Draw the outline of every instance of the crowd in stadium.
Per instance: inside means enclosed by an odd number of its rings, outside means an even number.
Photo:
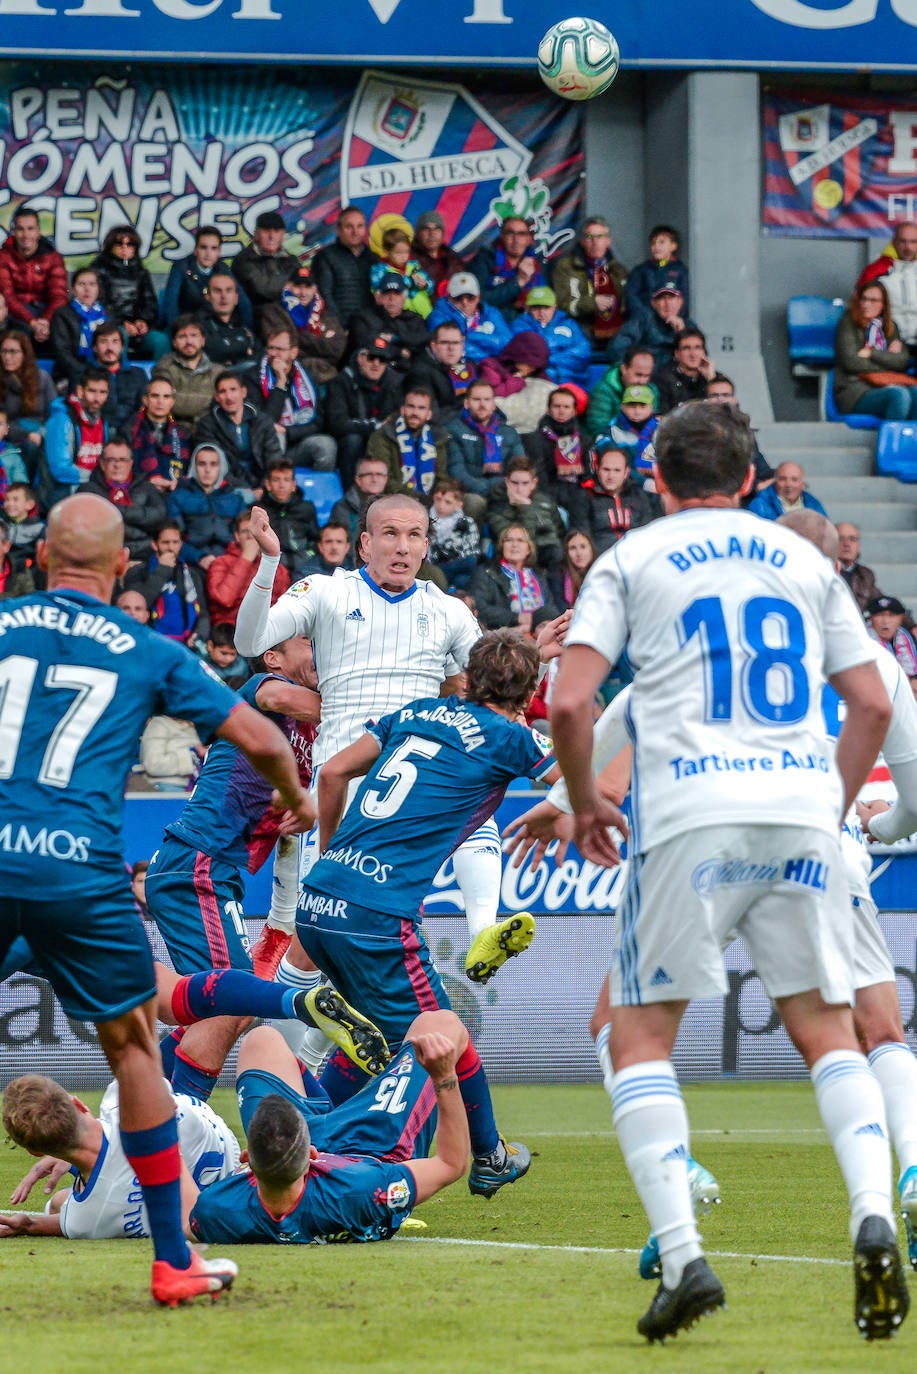
[[[530,223],[512,216],[465,260],[445,240],[443,217],[427,210],[412,227],[395,215],[369,227],[361,210],[344,207],[332,243],[304,262],[284,250],[284,220],[274,211],[258,217],[251,244],[228,261],[217,228],[198,228],[193,254],[174,264],[160,294],[141,258],[140,234],[128,224],[110,230],[93,262],[69,274],[31,209],[19,209],[0,253],[0,598],[20,595],[41,582],[34,554],[50,504],[79,489],[96,492],[120,507],[132,561],[118,592],[123,609],[201,655],[226,681],[239,686],[250,670],[233,645],[235,617],[260,555],[248,528],[251,505],[263,505],[282,543],[276,593],[303,576],[354,567],[366,504],[384,492],[413,491],[430,507],[430,551],[420,575],[466,600],[486,628],[517,626],[527,633],[572,605],[589,564],[624,534],[662,514],[653,483],[653,436],[660,417],[687,400],[737,400],[731,380],[715,370],[692,310],[689,273],[672,226],[653,226],[646,260],[628,270],[614,255],[610,225],[603,216],[586,217],[573,250],[547,263],[538,256]],[[903,224],[886,254],[866,270],[838,330],[838,402],[858,411],[910,414],[911,278],[917,276],[917,227]],[[917,683],[917,647],[904,606],[881,591],[860,563],[856,527],[849,526],[843,570],[872,626]],[[797,463],[782,463],[775,474],[758,450],[756,485],[744,502],[767,519],[800,507],[823,511]],[[303,473],[326,475],[324,519],[297,483]]]

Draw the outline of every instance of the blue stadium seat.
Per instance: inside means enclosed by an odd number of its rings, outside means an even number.
[[[332,508],[336,501],[343,497],[343,489],[340,477],[336,471],[328,472],[321,472],[301,466],[294,471],[297,483],[306,498],[312,501],[316,508],[318,523],[322,527],[330,517]]]
[[[47,373],[51,374],[54,366],[54,360],[40,357],[36,359],[36,361],[39,368]]]
[[[824,418],[829,421],[837,423],[843,423],[852,428],[867,430],[878,430],[883,422],[878,417],[862,414],[840,412],[835,405],[833,391],[834,373],[833,369],[828,372],[824,393]]]
[[[844,309],[843,302],[830,300],[824,297],[807,295],[790,298],[787,307],[787,323],[789,338],[789,357],[795,363],[817,368],[830,367],[834,360],[836,326]]]
[[[586,390],[591,391],[598,383],[609,369],[611,365],[608,361],[599,363],[594,362],[589,365],[586,383]]]
[[[905,483],[917,483],[917,423],[909,421],[886,421],[880,426],[876,451],[876,470],[879,475],[893,477]]]

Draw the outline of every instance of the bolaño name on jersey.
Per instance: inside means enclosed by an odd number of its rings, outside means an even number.
[[[135,647],[136,640],[119,625],[107,619],[104,615],[81,611],[74,615],[60,607],[46,604],[28,605],[0,611],[0,636],[5,635],[9,630],[34,628],[54,630],[60,634],[73,637],[85,637],[105,646],[114,654],[122,654]]]
[[[467,754],[471,753],[486,742],[478,719],[466,710],[455,710],[444,704],[431,709],[416,710],[411,707],[404,708],[398,713],[399,723],[417,720],[439,723],[456,730]]]
[[[682,574],[700,565],[722,560],[739,559],[768,564],[775,568],[782,568],[788,559],[786,549],[769,547],[765,539],[759,536],[741,536],[733,534],[726,538],[718,539],[706,538],[686,545],[669,553],[668,560]]]

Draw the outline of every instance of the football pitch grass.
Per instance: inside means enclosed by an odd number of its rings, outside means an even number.
[[[637,1256],[645,1238],[645,1221],[611,1132],[609,1100],[599,1086],[514,1086],[495,1089],[498,1118],[509,1136],[527,1142],[535,1155],[529,1176],[489,1201],[471,1197],[463,1181],[416,1210],[427,1231],[382,1244],[317,1247],[218,1247],[241,1265],[232,1294],[172,1311],[153,1308],[148,1297],[149,1243],[19,1239],[0,1241],[0,1368],[32,1374],[247,1374],[251,1371],[395,1374],[548,1374],[666,1370],[679,1374],[843,1374],[864,1369],[911,1370],[917,1353],[917,1310],[894,1341],[867,1345],[856,1333],[845,1192],[806,1083],[753,1085],[729,1083],[686,1088],[694,1154],[718,1176],[724,1200],[701,1225],[706,1250],[727,1291],[727,1309],[663,1346],[649,1347],[634,1330],[656,1287],[637,1277]],[[4,1201],[30,1161],[7,1144],[0,1152],[0,1203]],[[233,1094],[219,1092],[214,1106],[239,1128]]]

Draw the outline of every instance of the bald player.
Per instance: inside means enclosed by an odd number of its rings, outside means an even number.
[[[151,1291],[156,1302],[171,1305],[230,1288],[238,1270],[232,1261],[206,1260],[190,1250],[183,1234],[180,1206],[180,1160],[174,1103],[164,1082],[155,1031],[155,975],[146,937],[135,916],[123,858],[121,797],[143,725],[151,715],[166,713],[192,720],[204,742],[218,736],[239,746],[277,790],[286,829],[309,829],[315,813],[300,784],[293,752],[277,728],[214,678],[180,645],[149,631],[110,604],[113,587],[129,562],[121,516],[107,501],[88,493],[73,496],[53,507],[37,560],[47,575],[47,590],[4,602],[0,619],[0,961],[15,937],[25,935],[68,1016],[93,1023],[120,1090],[120,1145],[142,1188],[154,1249]]]

